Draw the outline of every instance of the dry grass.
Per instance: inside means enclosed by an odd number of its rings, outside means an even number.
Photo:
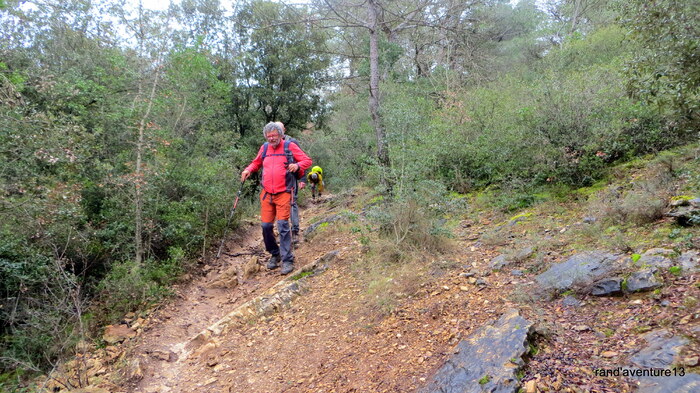
[[[659,162],[645,170],[630,174],[625,178],[621,178],[621,185],[611,185],[591,200],[588,207],[589,213],[615,225],[629,224],[644,225],[655,221],[662,217],[667,207],[667,202],[674,193],[674,165],[671,159],[660,159]]]

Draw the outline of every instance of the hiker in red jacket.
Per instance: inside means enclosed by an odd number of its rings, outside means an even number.
[[[251,174],[262,168],[262,190],[260,194],[262,230],[264,242],[266,249],[271,255],[267,265],[267,269],[275,269],[282,263],[281,274],[286,275],[294,270],[294,257],[291,247],[291,236],[289,222],[292,196],[296,183],[296,171],[304,171],[312,165],[312,161],[295,143],[283,142],[284,133],[279,125],[271,122],[264,127],[263,132],[267,142],[262,145],[256,157],[241,174],[241,182],[245,181]],[[278,245],[273,231],[276,218],[280,240]]]

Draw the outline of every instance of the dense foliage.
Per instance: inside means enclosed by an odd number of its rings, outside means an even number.
[[[197,258],[206,258],[211,244],[222,234],[239,170],[258,150],[261,126],[272,120],[284,120],[292,133],[311,121],[321,123],[326,108],[318,93],[327,81],[328,56],[324,54],[325,37],[303,25],[304,12],[265,2],[250,3],[228,18],[217,2],[185,3],[164,13],[106,8],[107,3],[76,1],[65,3],[43,3],[28,7],[12,1],[1,16],[3,25],[0,70],[0,112],[2,219],[0,247],[0,326],[2,367],[40,370],[51,365],[77,341],[85,337],[93,327],[112,322],[166,293],[168,285]],[[192,18],[192,6],[210,14]],[[112,25],[118,17],[130,22],[120,27]]]
[[[120,7],[108,0],[25,2],[0,0],[0,202],[0,360],[5,370],[46,370],[95,329],[164,296],[170,283],[208,253],[222,232],[239,171],[254,155],[262,139],[260,129],[267,121],[282,121],[324,171],[331,191],[358,185],[390,187],[394,206],[372,214],[389,223],[405,205],[420,211],[421,220],[436,219],[456,193],[498,189],[496,205],[510,210],[535,202],[534,189],[588,186],[602,177],[609,164],[684,143],[697,136],[699,70],[696,2],[634,1],[619,7],[604,1],[550,1],[546,13],[529,1],[488,0],[470,3],[448,0],[419,2],[375,1],[372,9],[345,8],[343,1],[303,7],[253,0],[228,11],[216,0],[184,0],[163,12]],[[371,98],[367,87],[371,78],[379,81]],[[424,225],[421,234],[437,230],[439,225]],[[254,194],[254,184],[246,184],[247,194]]]

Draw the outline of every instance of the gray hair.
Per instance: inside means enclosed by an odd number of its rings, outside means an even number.
[[[280,136],[284,136],[284,132],[280,125],[275,122],[270,122],[265,125],[263,129],[263,136],[266,137],[268,133],[272,131],[276,131]]]

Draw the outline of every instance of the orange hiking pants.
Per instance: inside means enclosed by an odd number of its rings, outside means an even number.
[[[283,192],[276,194],[270,194],[263,190],[262,190],[260,195],[261,207],[260,213],[262,222],[267,223],[272,223],[276,220],[289,220],[290,216],[291,202],[291,193]]]

